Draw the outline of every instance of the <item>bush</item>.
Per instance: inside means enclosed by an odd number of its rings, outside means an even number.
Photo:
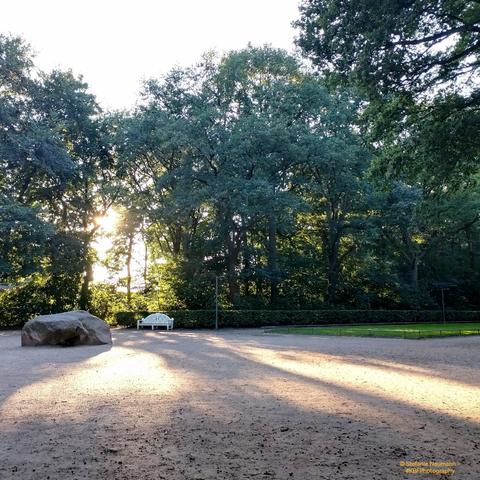
[[[426,322],[442,322],[442,311],[398,310],[279,310],[274,311],[268,310],[220,310],[219,315],[219,328],[241,328],[271,326],[294,325],[360,324],[369,323],[403,323]],[[211,310],[178,310],[163,312],[175,319],[175,328],[214,328],[215,312]],[[447,311],[447,322],[480,322],[480,311]],[[115,317],[118,325],[126,327],[135,327],[137,321],[150,313],[149,312],[118,312]]]
[[[29,282],[24,285],[6,290],[0,292],[0,328],[20,328],[29,320],[35,316],[40,314],[49,313],[51,306],[48,298],[45,294],[43,286],[33,282]]]

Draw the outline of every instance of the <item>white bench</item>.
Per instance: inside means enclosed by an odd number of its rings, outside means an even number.
[[[155,327],[162,326],[166,326],[167,331],[169,330],[173,330],[174,319],[167,316],[167,315],[160,313],[153,313],[142,319],[137,321],[137,331],[141,327],[147,326],[151,326],[153,331]]]

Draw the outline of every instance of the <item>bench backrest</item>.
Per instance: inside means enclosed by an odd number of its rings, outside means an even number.
[[[173,322],[173,319],[164,314],[160,313],[153,313],[155,314],[151,314],[146,317],[142,319],[142,323],[149,324],[169,324]]]

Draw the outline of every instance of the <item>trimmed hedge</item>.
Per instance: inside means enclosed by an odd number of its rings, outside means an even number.
[[[323,325],[330,324],[334,325],[349,324],[380,323],[391,323],[442,322],[442,311],[388,310],[275,310],[219,310],[219,328],[241,328],[269,326],[296,325]],[[214,327],[215,315],[214,310],[179,310],[163,312],[175,319],[175,328],[190,328],[197,329]],[[480,322],[480,311],[447,311],[447,322]],[[137,321],[152,312],[118,312],[115,316],[117,325],[127,327],[135,327]]]

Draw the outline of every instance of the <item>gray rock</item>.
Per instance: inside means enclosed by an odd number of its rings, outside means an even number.
[[[56,345],[67,346],[112,344],[110,328],[107,323],[85,311],[80,310],[49,315],[44,315],[38,316],[26,323],[22,330],[21,342],[23,346]]]

